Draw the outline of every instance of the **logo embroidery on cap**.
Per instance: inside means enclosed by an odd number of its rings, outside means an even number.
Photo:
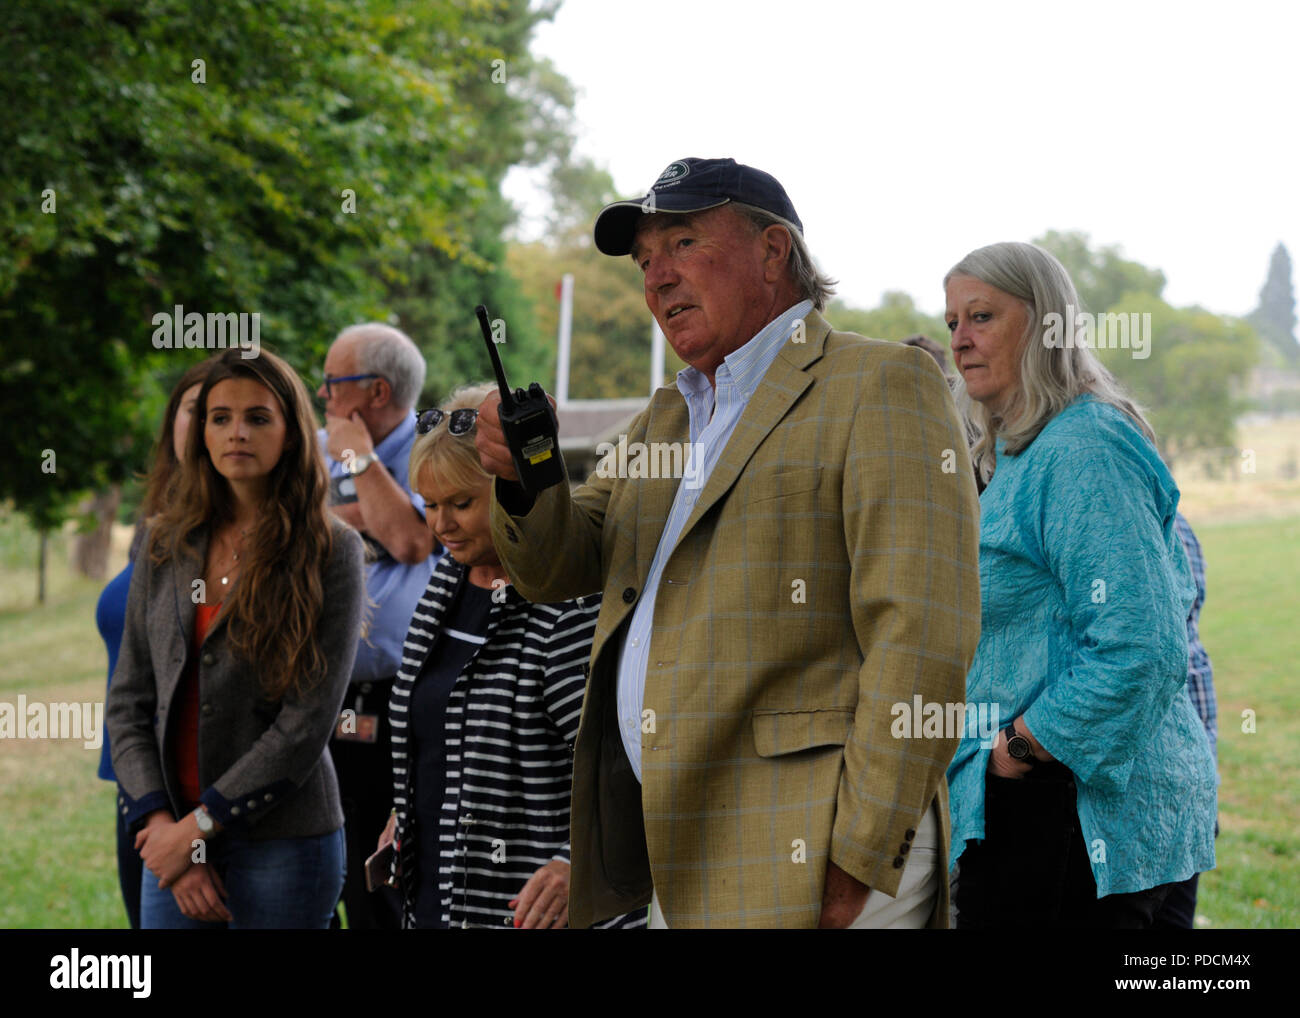
[[[673,182],[687,175],[690,171],[690,167],[682,161],[677,161],[670,164],[661,174],[652,186]]]

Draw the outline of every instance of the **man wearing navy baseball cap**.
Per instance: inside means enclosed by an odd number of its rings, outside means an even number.
[[[763,171],[737,163],[732,159],[703,159],[689,158],[671,163],[655,182],[644,198],[613,203],[602,210],[595,224],[595,241],[599,250],[608,255],[627,255],[630,251],[637,226],[647,213],[689,213],[702,211],[735,201],[759,208],[783,219],[802,235],[802,225],[785,190],[775,178]]]
[[[947,926],[947,767],[962,733],[919,722],[924,706],[960,704],[979,632],[978,507],[963,431],[943,376],[923,350],[834,331],[821,314],[832,284],[812,262],[793,203],[773,175],[728,159],[685,158],[670,163],[643,197],[608,205],[595,220],[595,243],[606,255],[630,255],[643,273],[646,304],[676,352],[688,364],[631,424],[626,447],[689,450],[685,472],[623,469],[612,454],[576,491],[557,484],[532,497],[518,484],[493,397],[480,408],[476,440],[484,467],[496,476],[491,513],[494,542],[517,590],[530,600],[551,603],[601,591],[603,596],[573,764],[569,922],[582,927],[649,903],[651,926]],[[899,709],[917,712],[917,724],[899,725]]]

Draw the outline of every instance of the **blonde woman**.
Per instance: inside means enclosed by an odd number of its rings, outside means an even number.
[[[596,596],[549,605],[528,603],[514,590],[493,546],[488,517],[492,479],[483,469],[473,439],[477,409],[491,387],[477,386],[459,389],[440,409],[420,411],[409,474],[413,488],[425,499],[427,523],[446,550],[412,619],[390,704],[395,812],[378,845],[397,840],[395,872],[404,900],[405,928],[564,928],[567,924],[571,755],[585,689],[585,671],[600,601]],[[603,925],[644,925],[644,910]]]

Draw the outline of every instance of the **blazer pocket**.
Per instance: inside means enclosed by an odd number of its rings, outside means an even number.
[[[823,746],[841,746],[845,744],[854,721],[854,711],[845,707],[806,710],[779,710],[755,709],[753,716],[753,728],[757,755],[761,757],[775,757]]]
[[[818,466],[801,468],[789,468],[758,475],[750,489],[746,501],[750,504],[772,499],[785,498],[802,493],[816,490],[820,486],[823,467]]]

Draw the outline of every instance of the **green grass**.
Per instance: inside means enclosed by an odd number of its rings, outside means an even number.
[[[1207,600],[1202,616],[1202,639],[1214,665],[1219,714],[1220,834],[1216,848],[1218,868],[1202,877],[1197,911],[1214,927],[1300,927],[1300,707],[1300,683],[1296,683],[1296,664],[1300,659],[1300,516],[1264,523],[1207,525],[1197,528],[1207,562]],[[1243,732],[1243,712],[1253,710],[1255,733]]]
[[[1212,523],[1193,517],[1208,563],[1208,598],[1202,621],[1203,640],[1213,660],[1220,718],[1221,834],[1217,844],[1218,869],[1202,876],[1198,913],[1202,925],[1218,928],[1300,926],[1300,708],[1300,686],[1294,678],[1300,656],[1300,515],[1266,521]],[[99,753],[76,742],[4,740],[0,742],[0,910],[0,928],[125,926],[115,872],[112,786],[95,778]],[[52,540],[50,599],[44,607],[34,606],[33,537],[0,514],[0,701],[14,702],[20,692],[32,700],[102,701],[107,658],[93,621],[100,584],[71,576],[60,538]],[[1242,733],[1242,710],[1254,710],[1256,733]]]
[[[96,777],[100,750],[85,748],[80,741],[18,741],[0,740],[0,888],[0,928],[114,928],[127,926],[116,878],[114,819],[115,788]],[[0,611],[0,701],[15,703],[21,692],[31,701],[103,702],[106,677],[106,651],[93,622],[100,584],[65,577],[45,607]],[[13,573],[0,574],[0,582],[12,590]]]

